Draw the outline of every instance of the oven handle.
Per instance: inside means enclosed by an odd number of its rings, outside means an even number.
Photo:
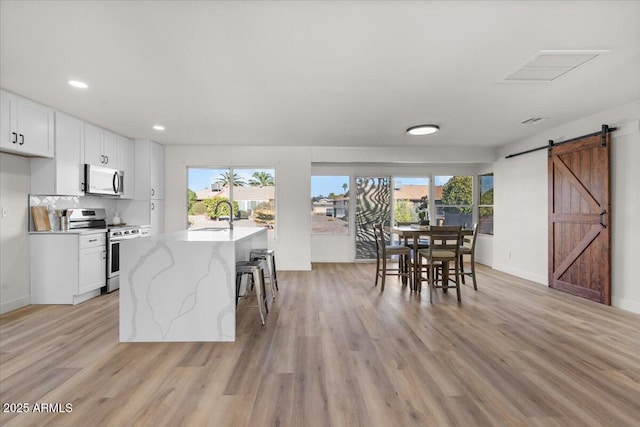
[[[110,238],[109,241],[112,242],[117,242],[119,241],[133,239],[141,237],[140,235],[132,235],[130,236],[119,236],[114,238]]]

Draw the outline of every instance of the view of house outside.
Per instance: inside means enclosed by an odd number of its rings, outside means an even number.
[[[276,215],[275,169],[223,168],[188,168],[188,200],[187,205],[189,229],[210,228],[228,228],[230,216],[229,207],[224,201],[230,201],[233,207],[233,219],[234,227],[260,226],[268,228],[269,238],[275,238]]]
[[[311,202],[312,234],[324,234],[345,235],[349,233],[349,176],[311,176]]]

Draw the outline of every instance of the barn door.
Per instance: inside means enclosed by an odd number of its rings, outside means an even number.
[[[548,166],[549,176],[549,286],[591,300],[610,305],[610,186],[609,182],[610,170],[610,134],[590,136],[568,143],[551,147]]]

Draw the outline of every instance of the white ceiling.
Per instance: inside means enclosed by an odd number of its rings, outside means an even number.
[[[497,146],[606,109],[640,99],[640,1],[549,1],[444,2],[426,1],[300,1],[296,2],[118,1],[0,1],[0,83],[2,87],[133,138],[150,138],[165,144],[359,146]],[[600,49],[611,50],[549,83],[499,83],[505,76],[541,50]],[[407,127],[422,123],[438,123],[442,131],[432,136],[414,137],[404,134]],[[68,86],[67,79],[86,80],[90,88],[82,92]],[[520,122],[531,117],[549,117],[544,121],[524,126]],[[159,122],[167,127],[161,134],[151,128]]]

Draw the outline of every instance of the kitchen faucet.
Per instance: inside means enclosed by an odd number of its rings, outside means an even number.
[[[233,231],[233,208],[231,202],[228,200],[222,200],[217,202],[214,208],[214,216],[217,215],[218,210],[220,205],[225,203],[228,204],[229,208],[229,229]]]

